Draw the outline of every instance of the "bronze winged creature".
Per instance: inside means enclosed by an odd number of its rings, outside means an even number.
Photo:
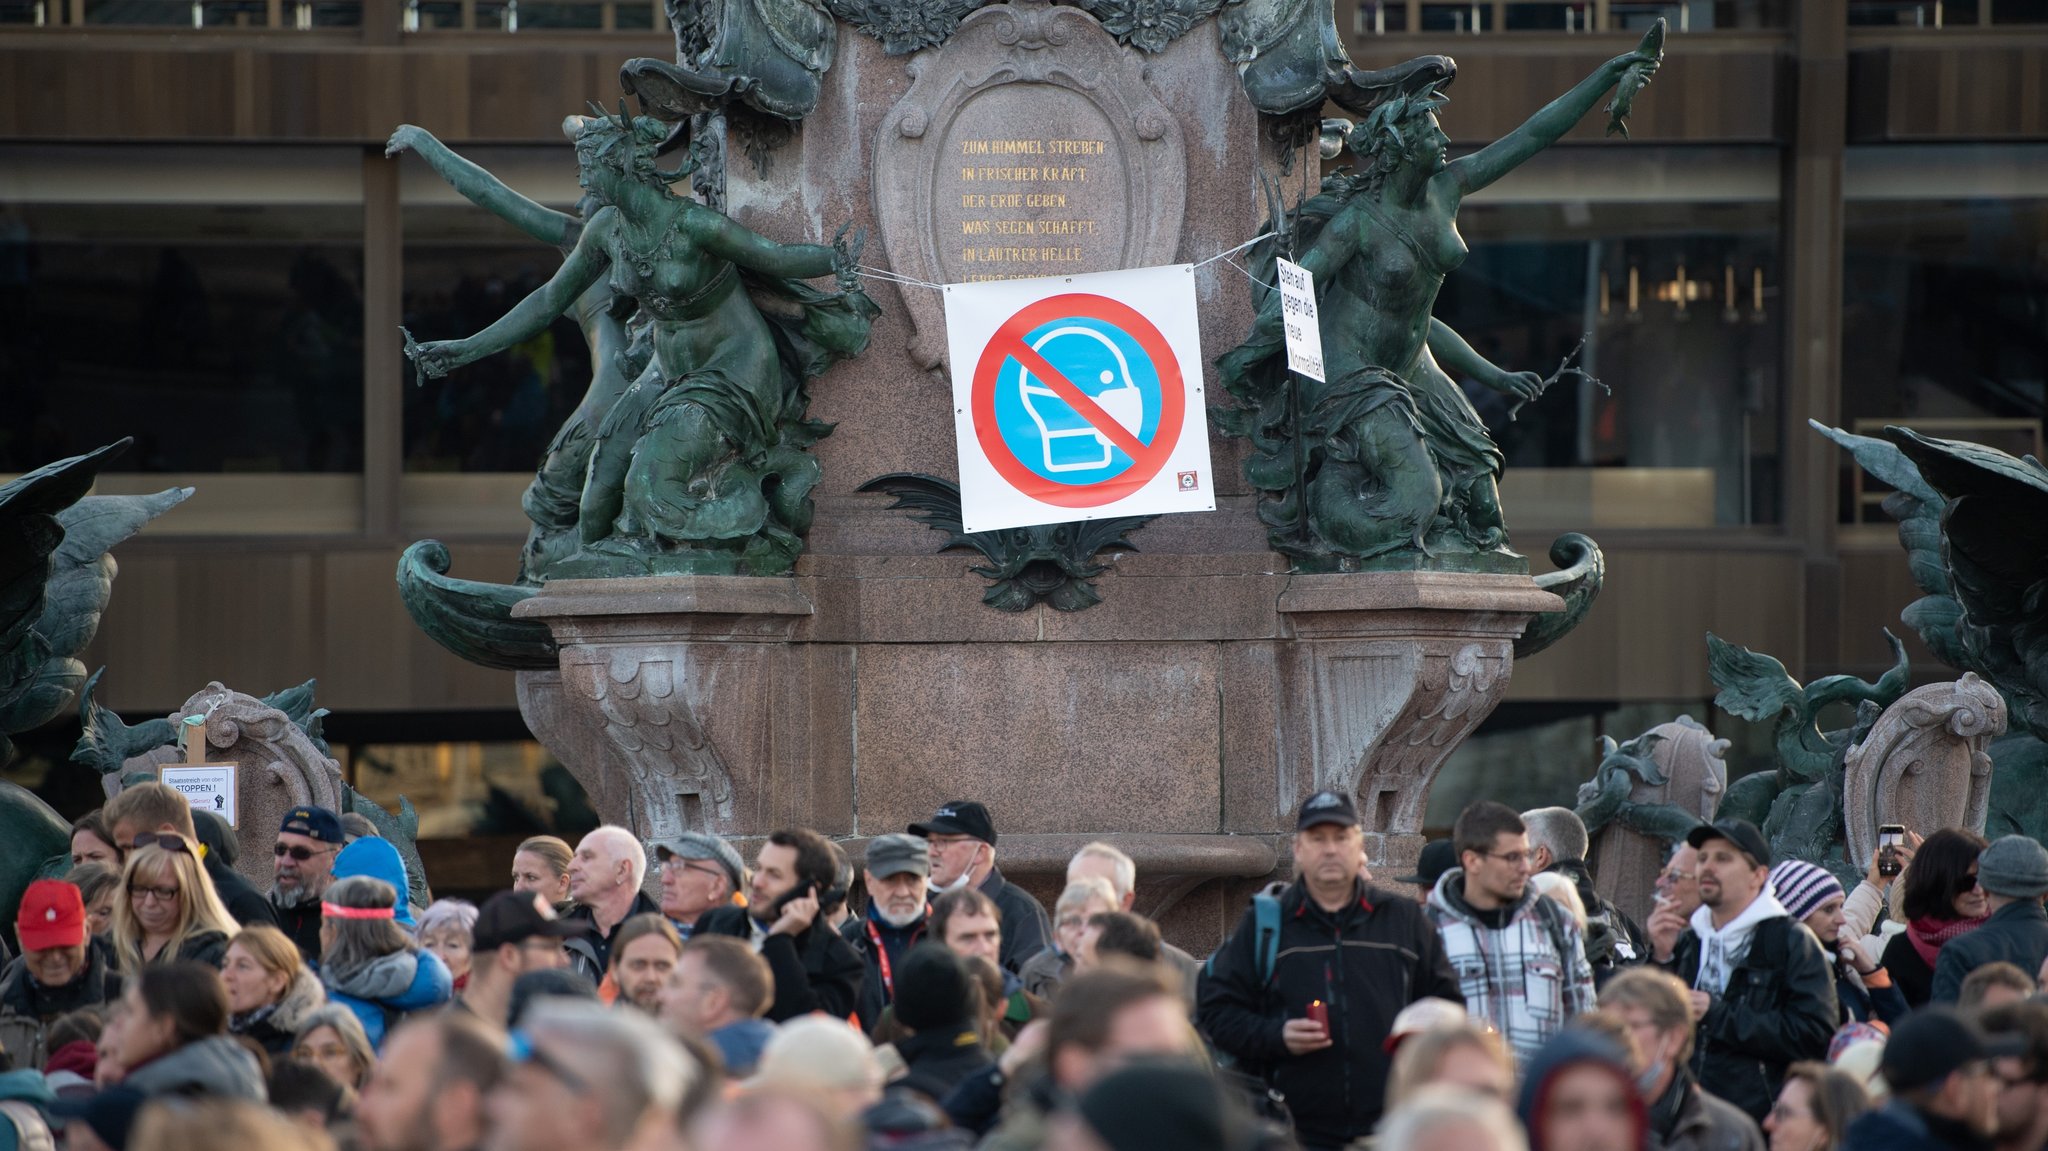
[[[983,602],[1002,611],[1022,612],[1042,601],[1061,611],[1081,611],[1101,601],[1091,581],[1108,570],[1108,564],[1097,561],[1098,552],[1139,550],[1124,537],[1145,525],[1152,517],[1120,517],[974,533],[964,532],[960,489],[948,480],[920,473],[889,473],[860,486],[861,492],[885,492],[895,498],[890,510],[908,510],[912,518],[949,538],[937,550],[970,549],[980,552],[988,563],[969,570],[993,582],[983,596]]]

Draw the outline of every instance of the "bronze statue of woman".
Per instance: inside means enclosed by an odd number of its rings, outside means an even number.
[[[584,334],[591,355],[591,380],[583,399],[553,438],[521,502],[532,526],[521,555],[519,583],[538,584],[556,562],[574,554],[582,543],[577,528],[579,505],[596,431],[615,402],[644,371],[652,370],[651,345],[632,336],[646,331],[634,299],[619,295],[607,280],[601,278],[582,293],[567,310]],[[414,151],[464,197],[567,256],[575,250],[587,220],[601,206],[586,195],[573,214],[546,207],[513,190],[488,171],[456,153],[423,128],[402,124],[387,141],[386,157]],[[571,115],[562,127],[572,142],[586,118]]]
[[[1608,61],[1509,135],[1468,156],[1447,161],[1448,140],[1435,117],[1456,66],[1445,56],[1413,60],[1347,138],[1357,166],[1325,179],[1322,194],[1303,203],[1267,258],[1289,253],[1315,276],[1326,382],[1287,377],[1278,294],[1267,289],[1251,337],[1219,361],[1224,386],[1249,407],[1218,413],[1226,428],[1254,440],[1245,474],[1270,497],[1260,509],[1275,546],[1309,569],[1415,565],[1418,551],[1442,566],[1467,570],[1522,570],[1527,567],[1508,547],[1496,486],[1504,459],[1455,380],[1462,375],[1521,401],[1538,397],[1545,383],[1535,372],[1510,372],[1485,359],[1431,312],[1443,279],[1469,252],[1455,225],[1464,197],[1495,182],[1569,132],[1605,92],[1621,83],[1616,116],[1661,62],[1662,22],[1637,50]]]
[[[542,577],[688,573],[763,574],[786,572],[800,553],[819,468],[804,449],[830,429],[806,418],[808,378],[863,349],[876,308],[854,283],[860,238],[841,235],[832,246],[775,243],[668,188],[690,171],[659,169],[655,157],[671,128],[652,117],[615,117],[573,118],[580,184],[596,205],[558,273],[505,316],[471,337],[406,347],[424,377],[435,377],[529,338],[579,302],[602,281],[618,299],[632,298],[649,318],[654,364],[598,412],[577,511],[578,551],[550,562]],[[764,316],[755,293],[776,297],[796,307]],[[835,274],[839,292],[820,292],[799,280]]]

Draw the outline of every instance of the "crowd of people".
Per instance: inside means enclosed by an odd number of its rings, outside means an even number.
[[[230,829],[161,783],[140,782],[75,824],[70,874],[30,884],[13,924],[20,952],[0,974],[0,1151],[268,1151],[853,1151],[864,1148],[1084,1151],[1271,1151],[1371,1146],[1384,1151],[1891,1151],[2040,1151],[2048,1141],[2048,997],[2036,997],[2048,951],[2048,851],[2031,839],[1940,828],[1885,852],[1851,888],[1824,866],[1776,858],[1758,828],[1736,819],[1696,828],[1668,856],[1641,924],[1593,888],[1585,827],[1569,809],[1472,804],[1408,875],[1375,881],[1353,800],[1324,791],[1303,802],[1292,841],[1293,879],[1255,893],[1220,949],[1198,961],[1135,910],[1136,863],[1109,842],[1076,851],[1051,912],[1001,873],[995,819],[981,802],[951,801],[904,832],[866,839],[860,859],[804,827],[774,831],[745,859],[732,843],[694,831],[649,845],[621,826],[521,843],[509,863],[510,888],[482,901],[412,905],[403,858],[364,821],[310,805],[291,809],[277,830],[268,892],[236,875]]]

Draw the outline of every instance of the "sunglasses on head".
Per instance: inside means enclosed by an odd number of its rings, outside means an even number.
[[[183,837],[175,834],[141,834],[135,837],[130,846],[130,850],[138,850],[152,845],[170,851],[191,854],[191,847]]]
[[[306,862],[317,854],[325,854],[333,848],[325,848],[316,850],[300,845],[287,845],[283,843],[276,843],[274,847],[274,855],[280,859],[288,855],[297,862]]]

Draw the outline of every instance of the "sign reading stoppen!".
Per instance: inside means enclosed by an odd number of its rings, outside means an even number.
[[[1277,279],[1281,296],[1283,325],[1289,368],[1318,382],[1325,382],[1318,312],[1312,272],[1283,258],[1277,260]]]
[[[1082,275],[947,285],[944,294],[953,380],[964,530],[975,532],[1112,517],[1214,509],[1192,266],[1178,265]]]
[[[161,768],[161,782],[184,795],[194,810],[209,811],[226,819],[231,826],[239,827],[236,787],[236,766],[232,764],[188,764]]]

